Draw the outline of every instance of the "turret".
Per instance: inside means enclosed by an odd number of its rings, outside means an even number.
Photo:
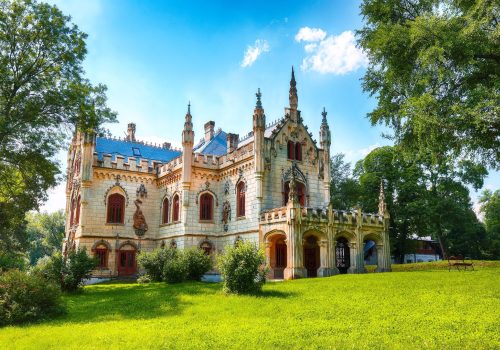
[[[126,136],[127,141],[131,141],[135,142],[136,140],[135,136],[136,128],[136,124],[134,123],[130,123],[128,124],[127,133],[127,138]]]
[[[257,215],[259,215],[262,207],[263,189],[262,180],[263,182],[264,164],[264,134],[266,122],[266,119],[262,105],[261,98],[262,95],[259,88],[256,94],[257,100],[253,116],[254,149],[255,169],[256,186],[257,208]]]
[[[322,175],[324,183],[324,189],[325,203],[328,203],[330,199],[330,171],[331,173],[330,164],[330,155],[331,137],[331,133],[328,125],[327,118],[327,113],[324,107],[323,109],[322,116],[322,121],[319,134],[320,146],[323,150],[322,169],[320,165],[320,173],[322,170]]]
[[[182,221],[186,224],[187,207],[189,206],[189,191],[191,183],[192,165],[193,148],[194,140],[194,134],[192,121],[192,117],[190,111],[190,103],[188,103],[188,109],[185,118],[184,128],[182,134],[182,146],[183,150],[182,155],[182,200],[183,210]]]

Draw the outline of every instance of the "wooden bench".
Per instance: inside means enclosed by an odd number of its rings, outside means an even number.
[[[466,271],[467,267],[471,267],[473,271],[474,269],[473,262],[469,258],[469,262],[466,262],[464,257],[462,255],[459,255],[455,256],[449,256],[448,259],[448,267],[450,272],[452,267],[456,267],[458,271],[459,270],[462,265]]]

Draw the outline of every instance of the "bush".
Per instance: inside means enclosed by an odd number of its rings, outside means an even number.
[[[31,274],[14,269],[0,275],[0,325],[4,325],[36,320],[41,319],[58,314],[63,311],[60,288],[55,284],[47,281],[39,275]]]
[[[152,281],[151,277],[147,274],[146,274],[139,276],[137,279],[137,283],[142,284],[146,284],[152,282]]]
[[[163,278],[166,282],[173,283],[178,283],[183,281],[187,279],[188,273],[187,265],[182,257],[182,253],[180,253],[177,249],[173,248],[168,248],[169,254],[169,258],[166,259],[164,263],[163,274]]]
[[[163,280],[164,265],[166,260],[171,259],[174,254],[174,248],[158,248],[151,252],[152,253],[141,252],[138,257],[138,261],[140,266],[145,270],[152,280],[158,282]]]
[[[218,266],[223,278],[223,288],[226,293],[245,294],[259,292],[266,280],[267,271],[263,266],[265,263],[265,256],[264,251],[260,249],[250,242],[239,242],[235,247],[230,246],[226,247],[224,253],[218,256]]]
[[[196,248],[190,248],[182,251],[182,259],[187,269],[187,279],[197,281],[201,280],[201,277],[212,268],[212,261],[211,257],[206,254],[202,249]]]
[[[96,259],[87,255],[85,247],[69,253],[65,260],[60,253],[56,253],[52,257],[40,259],[36,266],[32,270],[32,274],[37,275],[48,281],[59,284],[62,290],[71,292],[79,289],[83,284],[84,280],[89,278],[92,271],[96,268],[98,263]]]

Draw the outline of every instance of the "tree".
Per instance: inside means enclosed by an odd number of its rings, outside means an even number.
[[[330,199],[333,206],[336,209],[346,210],[351,208],[358,204],[359,194],[359,183],[352,175],[350,163],[344,160],[345,155],[341,153],[331,156],[331,174],[330,195]]]
[[[423,149],[433,157],[450,156],[456,159],[480,159],[482,163],[500,167],[500,58],[498,28],[500,5],[498,1],[488,0],[364,0],[361,6],[361,13],[364,19],[364,27],[357,32],[358,42],[368,55],[369,66],[363,80],[363,89],[378,98],[378,106],[368,115],[373,124],[384,123],[393,129],[396,143],[409,153]]]
[[[484,190],[482,195],[479,200],[481,207],[480,209],[484,216],[484,221],[489,244],[488,245],[488,257],[494,259],[500,259],[500,189],[493,192],[490,190]]]
[[[61,252],[65,228],[65,217],[63,211],[60,210],[52,213],[45,213],[29,212],[27,215],[27,235],[30,242],[30,246],[28,250],[29,260],[31,265],[36,265],[37,260],[45,256],[50,256],[56,252]]]
[[[57,7],[31,0],[0,0],[0,223],[0,251],[17,251],[27,248],[28,242],[25,233],[25,213],[38,207],[46,198],[46,191],[56,184],[60,170],[54,156],[62,146],[65,138],[77,129],[84,132],[102,132],[101,124],[116,120],[116,114],[106,106],[106,87],[102,85],[93,86],[83,75],[82,63],[86,53],[85,41],[86,35],[70,22],[70,17],[63,15]]]

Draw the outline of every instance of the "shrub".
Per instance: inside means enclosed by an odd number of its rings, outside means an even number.
[[[51,257],[47,259],[40,259],[39,263],[32,269],[32,274],[37,275],[48,281],[59,284],[62,290],[71,292],[79,289],[83,284],[84,280],[90,277],[92,270],[96,268],[98,263],[96,259],[87,255],[85,247],[69,253],[65,260],[60,253],[56,253]]]
[[[5,271],[10,269],[14,269],[25,270],[28,262],[27,258],[24,254],[15,252],[4,251],[0,251],[0,272]]]
[[[60,289],[56,284],[47,281],[39,275],[31,274],[14,269],[6,272],[0,275],[0,325],[11,324],[42,319],[63,312]]]
[[[152,280],[150,276],[147,274],[146,274],[139,276],[137,279],[137,283],[142,284],[146,284],[151,282]]]
[[[235,247],[230,246],[226,247],[224,253],[218,256],[218,266],[223,278],[223,288],[226,293],[244,294],[251,293],[256,293],[260,291],[266,280],[267,271],[263,266],[265,263],[265,255],[263,251],[250,242],[239,242]]]
[[[187,279],[188,273],[187,265],[182,257],[182,253],[181,253],[174,248],[168,248],[167,251],[169,251],[169,257],[165,260],[163,270],[163,278],[166,282],[173,283],[178,283],[183,281]]]
[[[182,260],[183,260],[187,270],[187,279],[199,281],[204,274],[209,271],[212,267],[212,261],[211,257],[206,254],[202,249],[196,248],[190,248],[182,251]]]
[[[158,282],[163,280],[164,265],[166,260],[171,259],[174,254],[174,248],[158,248],[150,253],[145,252],[141,252],[138,257],[138,261],[140,266],[145,270],[152,280]]]

